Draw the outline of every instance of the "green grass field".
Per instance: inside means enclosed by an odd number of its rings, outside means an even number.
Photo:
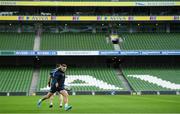
[[[78,96],[70,96],[70,103],[73,107],[74,108],[70,111],[64,111],[63,109],[59,109],[58,97],[55,97],[54,102],[54,107],[51,109],[49,109],[49,101],[44,101],[41,107],[42,108],[37,108],[37,104],[36,106],[37,100],[41,97],[39,96],[19,96],[15,97],[9,96],[11,97],[5,97],[7,96],[0,97],[0,113],[2,114],[7,113],[5,114],[12,113],[21,114],[38,113],[45,114],[43,113],[49,114],[62,113],[77,114],[81,113],[96,114],[104,113],[108,114],[117,113],[127,113],[125,114],[134,113],[138,113],[144,114],[148,113],[149,114],[164,113],[168,114],[169,113],[180,113],[180,96],[170,96],[172,95],[164,96],[134,96],[123,96],[90,96],[80,95]]]

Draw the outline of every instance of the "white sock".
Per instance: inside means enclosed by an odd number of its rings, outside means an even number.
[[[61,94],[59,99],[60,101],[60,106],[64,105],[63,104],[63,96]]]
[[[39,102],[42,102],[42,99],[39,99]]]
[[[62,106],[63,105],[63,101],[61,100],[60,102],[60,106]]]
[[[52,101],[50,104],[51,105],[53,105]]]
[[[69,105],[66,103],[65,106],[66,107]]]

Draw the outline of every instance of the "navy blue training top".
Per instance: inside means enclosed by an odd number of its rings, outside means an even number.
[[[52,86],[54,86],[58,81],[59,87],[63,87],[64,86],[65,78],[65,73],[59,70],[55,69],[54,69],[50,72],[51,80],[52,78],[51,85]]]

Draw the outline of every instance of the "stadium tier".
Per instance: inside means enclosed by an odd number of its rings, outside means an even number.
[[[179,1],[177,0],[65,0],[68,1],[79,1],[83,2],[87,1],[100,2],[108,1],[115,2],[137,2],[135,1],[143,2],[147,2],[158,1],[162,2],[163,1]]]
[[[33,50],[34,40],[35,36],[34,33],[17,33],[5,32],[1,32],[0,35],[0,50]]]
[[[42,35],[41,42],[41,50],[113,50],[113,46],[112,43],[109,42],[108,44],[105,34],[101,33],[67,33],[62,33],[58,34],[54,33],[45,33]]]
[[[71,88],[73,92],[74,91],[100,91],[117,90],[125,90],[123,85],[121,81],[118,78],[113,69],[101,67],[88,67],[84,68],[69,68],[67,72],[67,75],[65,84]],[[47,86],[48,79],[48,75],[51,69],[50,67],[45,67],[41,69],[40,73],[40,77],[37,89],[37,91],[43,91]]]
[[[180,48],[180,33],[136,33],[128,34],[130,33],[125,33],[120,35],[123,41],[120,45],[121,49],[126,50],[179,50]]]
[[[156,1],[157,3],[157,1],[161,2],[166,1],[180,1],[178,0],[65,0],[63,1],[67,1],[72,2],[70,1],[75,2],[149,2]],[[19,1],[17,0],[0,0],[1,1]],[[21,0],[24,1],[34,1],[32,0]],[[49,1],[47,0],[39,0],[42,1]],[[57,0],[52,0],[55,1],[59,1]]]
[[[0,82],[1,84],[0,88],[0,92],[28,92],[29,90],[32,79],[32,77],[33,71],[31,67],[20,67],[14,66],[16,67],[0,67]]]
[[[123,73],[132,87],[135,91],[160,91],[169,90],[171,91],[176,90],[180,90],[180,67],[176,66],[170,66],[156,65],[133,65],[131,66],[124,66],[123,69]]]

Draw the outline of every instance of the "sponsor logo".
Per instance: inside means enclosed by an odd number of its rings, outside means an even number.
[[[134,17],[133,16],[129,16],[128,19],[129,20],[134,20]]]
[[[79,16],[73,16],[73,21],[78,21],[79,20]]]
[[[32,20],[48,20],[48,16],[34,16],[33,15]]]
[[[150,16],[150,20],[156,20],[156,16]]]
[[[142,2],[136,2],[136,4],[135,2],[136,6],[144,6],[146,5]]]
[[[29,20],[29,16],[28,17],[27,15],[26,20]]]
[[[56,16],[51,16],[51,20],[56,20]]]
[[[175,6],[175,2],[136,2],[135,5],[138,6]]]
[[[16,5],[16,2],[14,1],[15,2],[11,1],[2,1],[1,0],[0,5]]]
[[[126,20],[126,17],[122,16],[112,16],[111,15],[110,20],[115,20],[113,21],[120,20]]]
[[[106,16],[105,15],[104,20],[108,20],[108,17]]]
[[[175,2],[146,2],[148,3],[144,6],[175,6]]]
[[[24,16],[18,16],[18,20],[24,20]]]
[[[179,20],[180,19],[179,16],[174,16],[174,20]]]
[[[99,21],[103,19],[102,18],[101,16],[97,16],[97,20]]]
[[[100,51],[99,54],[102,55],[119,55],[121,53],[118,51]]]

